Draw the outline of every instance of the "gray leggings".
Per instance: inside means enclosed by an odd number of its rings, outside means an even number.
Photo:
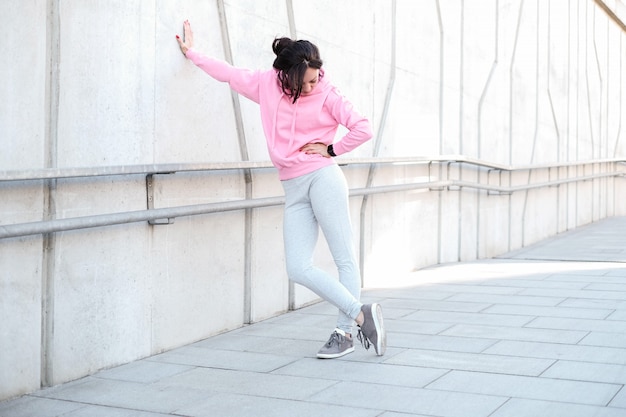
[[[361,309],[360,296],[360,275],[354,248],[348,202],[348,190],[345,178],[338,165],[333,165],[293,179],[281,181],[285,191],[284,238],[287,271],[289,279],[306,287],[339,309],[337,327],[346,332],[351,333],[353,324]],[[313,265],[313,253],[318,239],[319,231],[318,224],[323,232],[338,270],[339,280]]]

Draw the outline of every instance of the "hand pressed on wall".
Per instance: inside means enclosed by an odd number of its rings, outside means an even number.
[[[193,33],[191,29],[189,21],[185,20],[183,25],[184,31],[182,40],[179,35],[176,35],[176,38],[179,44],[179,46],[183,54],[186,55],[187,50],[193,48]]]

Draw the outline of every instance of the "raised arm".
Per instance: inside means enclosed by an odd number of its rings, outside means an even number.
[[[198,67],[216,80],[222,82],[227,82],[234,91],[258,103],[259,101],[259,78],[260,72],[235,67],[225,61],[207,56],[194,49],[193,34],[188,20],[185,20],[183,25],[184,31],[182,40],[179,35],[176,35],[176,39],[183,54]]]

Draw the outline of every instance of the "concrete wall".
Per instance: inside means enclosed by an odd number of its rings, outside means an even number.
[[[192,22],[198,48],[217,57],[231,56],[235,65],[267,69],[273,59],[270,47],[273,36],[295,34],[319,44],[329,76],[373,123],[377,138],[352,153],[350,157],[461,154],[501,164],[522,165],[626,157],[623,129],[626,85],[623,79],[626,48],[624,31],[592,0],[341,1],[150,1],[6,0],[0,3],[0,22],[5,31],[0,43],[0,171],[180,162],[268,160],[256,104],[232,96],[227,87],[210,79],[181,55],[174,39],[186,17]],[[152,226],[142,223],[0,240],[0,400],[80,377],[97,370],[153,354],[283,312],[315,300],[305,289],[290,289],[284,272],[281,207],[174,219],[171,225]],[[607,216],[626,214],[624,178],[590,181],[506,195],[491,195],[471,189],[420,191],[351,198],[356,244],[361,250],[365,286],[397,285],[407,271],[437,263],[491,257]],[[0,225],[146,209],[145,174],[91,179],[0,182]],[[274,170],[255,170],[247,185],[242,171],[161,175],[155,177],[155,206],[162,207],[283,194]],[[453,178],[514,186],[599,172],[612,166],[598,164],[575,168],[500,173],[455,164],[380,167],[374,176],[373,185]],[[344,167],[352,189],[366,185],[367,167]],[[333,268],[322,239],[317,256],[322,267]]]

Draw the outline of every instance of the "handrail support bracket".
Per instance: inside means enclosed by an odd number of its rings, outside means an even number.
[[[147,206],[148,210],[152,210],[155,209],[154,204],[154,174],[148,174],[146,177],[146,184]],[[148,224],[153,225],[164,225],[173,224],[176,219],[173,217],[169,218],[156,219],[148,220]]]

